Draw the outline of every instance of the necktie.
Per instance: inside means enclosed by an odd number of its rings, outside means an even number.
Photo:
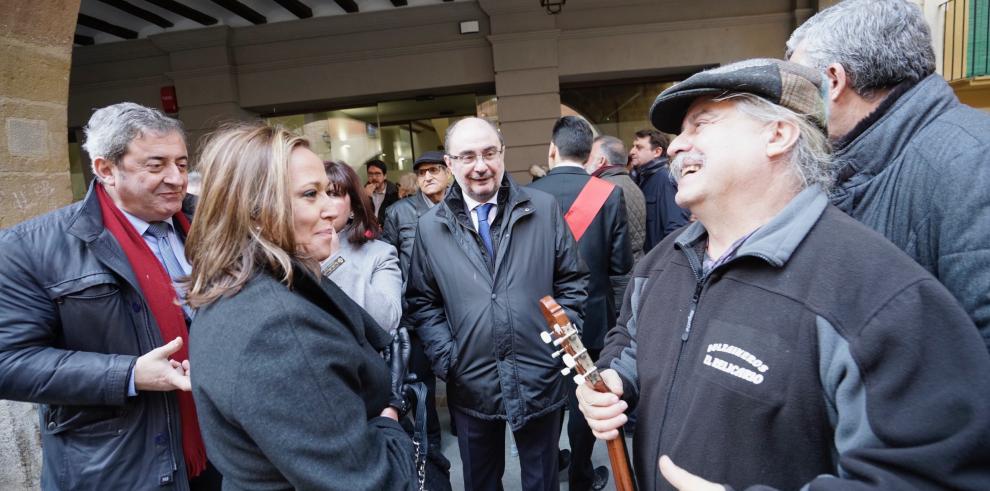
[[[150,223],[146,233],[156,238],[159,251],[164,266],[168,274],[173,281],[177,294],[181,297],[185,297],[184,293],[174,281],[187,275],[181,266],[171,246],[168,236],[171,226],[166,222],[159,221]],[[193,313],[182,300],[181,305],[187,319],[192,319]]]
[[[478,221],[478,231],[486,248],[490,260],[494,263],[494,256],[492,240],[489,221],[489,213],[494,204],[490,203],[486,203],[478,206],[476,209]]]

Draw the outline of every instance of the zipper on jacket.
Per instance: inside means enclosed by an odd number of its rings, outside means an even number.
[[[684,331],[681,337],[682,343],[687,341],[689,337],[698,303],[703,286],[703,281],[699,281],[696,286],[691,302],[686,324]]]
[[[687,319],[684,331],[681,337],[681,341],[675,361],[673,371],[665,400],[663,417],[660,423],[657,439],[657,449],[660,449],[666,421],[672,406],[672,401],[674,397],[678,373],[681,359],[692,328],[694,316],[708,276],[703,276],[699,274],[699,270],[690,254],[686,254],[687,256],[696,280],[696,286],[693,294]]]

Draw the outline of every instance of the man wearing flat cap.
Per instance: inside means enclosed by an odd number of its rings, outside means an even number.
[[[441,151],[427,151],[414,161],[413,169],[415,173],[419,190],[414,194],[398,201],[386,210],[381,239],[395,247],[398,251],[403,280],[403,313],[407,311],[405,303],[405,288],[407,284],[411,257],[416,236],[417,223],[420,217],[443,199],[449,187],[451,174],[445,162]],[[428,458],[441,469],[449,469],[450,463],[441,452],[441,431],[435,401],[436,378],[424,353],[421,339],[408,317],[404,315],[399,325],[407,328],[411,339],[410,369],[427,387],[426,415],[429,447]],[[427,490],[450,489],[449,476],[428,471],[427,480]]]
[[[676,201],[699,219],[679,233],[667,237],[638,264],[627,290],[618,325],[610,331],[598,365],[611,393],[596,393],[583,386],[576,390],[581,410],[598,438],[614,439],[629,407],[638,406],[638,423],[632,442],[639,489],[717,490],[722,489],[990,489],[990,361],[970,318],[936,279],[891,243],[829,204],[830,169],[821,78],[816,70],[777,60],[749,60],[702,72],[659,94],[650,111],[651,122],[661,131],[681,134],[669,145],[673,175],[679,180]]]

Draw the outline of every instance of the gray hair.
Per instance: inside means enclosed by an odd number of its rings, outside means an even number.
[[[504,147],[504,137],[496,125],[492,121],[482,118],[475,117],[465,117],[458,120],[449,126],[448,127],[445,133],[444,140],[444,152],[449,154],[450,150],[450,140],[456,129],[461,123],[471,120],[476,120],[483,121],[489,125],[499,138],[500,146]]]
[[[123,102],[99,109],[92,116],[84,129],[86,138],[83,147],[92,159],[101,157],[115,164],[119,163],[127,151],[130,142],[146,133],[161,135],[177,133],[185,139],[182,123],[178,120],[167,116],[160,111],[130,102]]]
[[[601,154],[602,153],[609,165],[616,165],[625,166],[628,156],[623,143],[620,139],[609,135],[603,135],[596,138],[593,143],[600,143]]]
[[[853,91],[865,98],[873,98],[873,90],[892,87],[903,82],[915,83],[935,72],[935,57],[929,28],[919,7],[905,0],[846,0],[815,15],[795,30],[788,41],[786,57],[790,59],[797,47],[803,44],[805,55],[813,67],[823,71],[831,63],[839,63],[847,72]]]
[[[799,136],[790,153],[791,170],[797,180],[801,190],[814,185],[818,185],[827,192],[831,189],[833,181],[833,162],[826,134],[805,115],[797,113],[785,107],[774,104],[758,96],[747,93],[731,93],[714,98],[715,101],[730,100],[737,102],[735,106],[740,112],[761,122],[770,123],[783,121],[793,124],[798,128]]]

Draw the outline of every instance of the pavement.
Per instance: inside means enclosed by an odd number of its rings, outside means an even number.
[[[463,470],[456,438],[450,432],[450,419],[448,409],[444,406],[439,406],[438,411],[442,430],[441,443],[444,455],[451,461],[451,483],[454,490],[464,490],[463,479]],[[519,457],[512,455],[512,434],[507,427],[505,442],[505,472],[502,479],[504,491],[521,491]],[[608,483],[604,490],[614,491],[615,487],[605,442],[597,441],[592,456],[592,462],[595,467],[603,465],[609,468],[610,475]],[[560,449],[569,448],[566,419],[570,415],[566,411],[564,425],[560,440]],[[561,491],[568,490],[566,469],[560,473]],[[627,437],[627,448],[631,449],[631,442]],[[438,381],[438,387],[443,383]],[[443,391],[442,387],[438,392]]]

